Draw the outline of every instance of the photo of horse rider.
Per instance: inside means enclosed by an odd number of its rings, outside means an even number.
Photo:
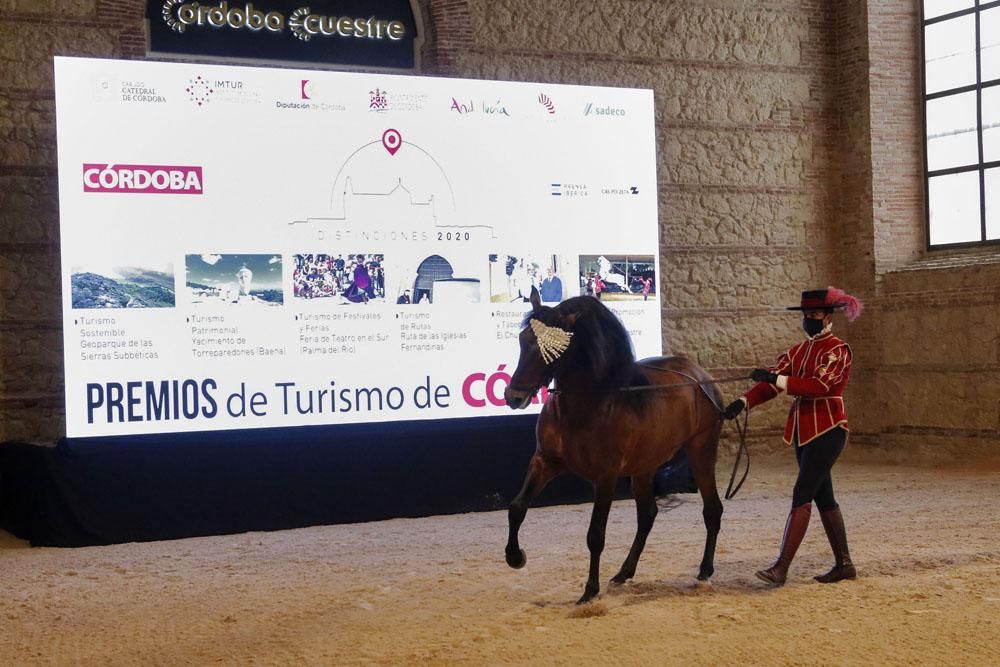
[[[580,255],[578,271],[581,295],[593,296],[599,299],[616,301],[635,300],[648,301],[651,294],[656,298],[656,261],[653,255],[622,255],[609,253],[598,255]]]

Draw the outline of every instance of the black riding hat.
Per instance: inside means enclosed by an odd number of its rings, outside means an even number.
[[[845,308],[848,319],[852,322],[860,314],[863,308],[862,302],[856,298],[837,288],[831,286],[826,289],[802,291],[799,305],[785,308],[793,311],[816,310],[832,310],[838,308]]]

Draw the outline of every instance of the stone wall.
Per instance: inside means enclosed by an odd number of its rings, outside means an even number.
[[[831,246],[837,187],[837,120],[832,91],[837,76],[833,13],[825,2],[716,0],[698,3],[683,2],[568,0],[539,3],[528,0],[468,0],[472,44],[455,55],[447,73],[469,77],[649,88],[655,93],[661,237],[661,280],[665,350],[693,358],[719,375],[732,375],[766,363],[798,336],[798,319],[782,308],[798,302],[799,290],[839,280]],[[776,400],[755,413],[753,430],[762,443],[774,444],[788,404]],[[723,393],[730,398],[742,385],[726,385]]]
[[[659,180],[664,343],[669,352],[688,355],[723,376],[766,363],[799,335],[797,318],[782,307],[797,302],[799,289],[836,284],[867,300],[870,309],[855,325],[836,324],[854,346],[857,364],[849,400],[855,442],[873,448],[933,445],[997,447],[1000,422],[997,324],[1000,269],[995,252],[928,253],[924,250],[917,0],[546,0],[421,0],[425,30],[424,73],[464,77],[649,88],[655,90]],[[53,440],[63,432],[57,198],[51,55],[143,57],[141,0],[0,0],[0,321],[0,439]],[[787,403],[776,400],[755,414],[754,431],[761,444],[774,444]],[[738,387],[723,388],[729,398]]]

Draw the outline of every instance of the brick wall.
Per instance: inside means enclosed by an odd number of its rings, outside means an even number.
[[[924,258],[919,81],[917,64],[917,0],[702,0],[420,0],[426,38],[422,54],[424,74],[648,88],[655,90],[665,348],[692,357],[721,375],[766,362],[798,336],[798,320],[781,308],[797,301],[799,289],[837,283],[868,301],[869,310],[855,325],[837,324],[853,343],[858,361],[850,398],[855,442],[872,447],[995,447],[1000,419],[997,390],[1000,347],[997,336],[1000,263],[990,263],[996,253],[948,253],[945,260]],[[141,0],[0,0],[0,315],[0,439],[55,440],[63,431],[56,174],[51,55],[144,57]],[[755,418],[754,431],[763,443],[774,444],[786,404],[775,400]]]
[[[971,455],[1000,455],[1000,256],[995,249],[926,252],[922,165],[922,103],[920,95],[919,15],[917,2],[909,0],[869,0],[868,9],[871,180],[875,294],[869,326],[877,333],[872,354],[879,360],[873,366],[874,401],[864,427],[878,437],[871,443],[886,455],[904,459],[954,457],[967,460]]]
[[[0,0],[0,201],[0,440],[12,439],[51,442],[63,435],[61,326],[54,103],[51,54],[121,56],[118,44],[119,25],[106,25],[97,19],[96,1]]]

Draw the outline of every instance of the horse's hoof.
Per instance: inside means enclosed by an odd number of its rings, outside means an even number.
[[[697,590],[706,590],[712,588],[712,582],[707,579],[702,579],[698,578],[695,583],[694,588]]]
[[[622,573],[624,572],[620,572],[610,580],[610,585],[619,586],[625,584],[633,575]]]
[[[592,601],[597,595],[599,591],[585,591],[581,598],[577,601],[576,605],[581,605],[586,604]]]
[[[711,578],[714,573],[714,568],[700,571],[697,576],[697,580],[702,581],[707,581]]]
[[[516,554],[509,550],[506,553],[506,561],[509,566],[514,569],[520,569],[524,567],[526,563],[526,555],[523,549],[518,549]]]

